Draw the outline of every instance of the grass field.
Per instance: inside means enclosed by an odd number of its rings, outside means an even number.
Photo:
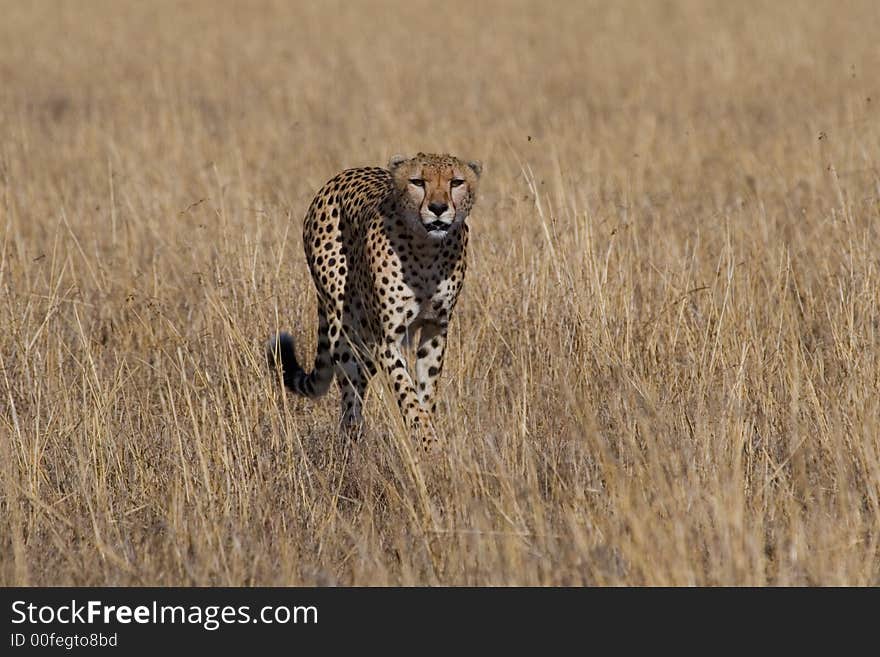
[[[488,585],[880,585],[880,53],[876,35],[877,2],[320,2],[0,2],[0,584],[39,585]],[[315,299],[301,244],[301,218],[319,185],[344,167],[384,164],[392,153],[447,152],[484,161],[485,169],[471,228],[470,268],[453,321],[436,420],[446,448],[433,464],[417,463],[388,390],[377,384],[367,397],[368,436],[352,448],[336,437],[337,391],[314,403],[284,393],[265,365],[261,343],[276,329],[290,330],[309,364],[315,347]]]

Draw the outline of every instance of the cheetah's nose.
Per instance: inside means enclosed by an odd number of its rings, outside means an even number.
[[[431,202],[428,207],[429,211],[439,217],[448,209],[448,204],[445,203]]]

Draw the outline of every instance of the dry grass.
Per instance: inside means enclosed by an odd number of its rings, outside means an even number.
[[[794,2],[406,3],[4,2],[0,11],[0,584],[54,584],[572,584],[880,584],[880,235],[880,58],[877,3]],[[307,361],[314,350],[315,299],[300,246],[301,216],[318,186],[342,167],[383,163],[393,151],[439,150],[483,159],[487,170],[472,226],[471,267],[453,325],[437,420],[448,449],[432,467],[415,465],[387,394],[373,388],[367,403],[370,435],[351,452],[336,439],[337,393],[314,404],[284,394],[265,368],[260,344],[276,327],[292,330]]]

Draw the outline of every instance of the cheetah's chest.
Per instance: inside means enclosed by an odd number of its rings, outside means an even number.
[[[448,277],[442,272],[433,269],[421,272],[402,276],[403,289],[399,297],[404,318],[409,322],[419,322],[438,321],[449,309],[458,290],[451,285]]]
[[[465,235],[459,232],[452,233],[447,241],[432,245],[419,243],[400,221],[386,215],[375,217],[369,226],[364,244],[364,264],[369,273],[362,283],[370,289],[363,292],[372,298],[371,306],[374,310],[382,333],[409,333],[412,327],[425,323],[447,324],[463,278]]]

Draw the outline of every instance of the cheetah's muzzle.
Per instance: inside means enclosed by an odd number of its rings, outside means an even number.
[[[438,220],[424,226],[428,232],[436,231],[448,232],[451,224]]]

